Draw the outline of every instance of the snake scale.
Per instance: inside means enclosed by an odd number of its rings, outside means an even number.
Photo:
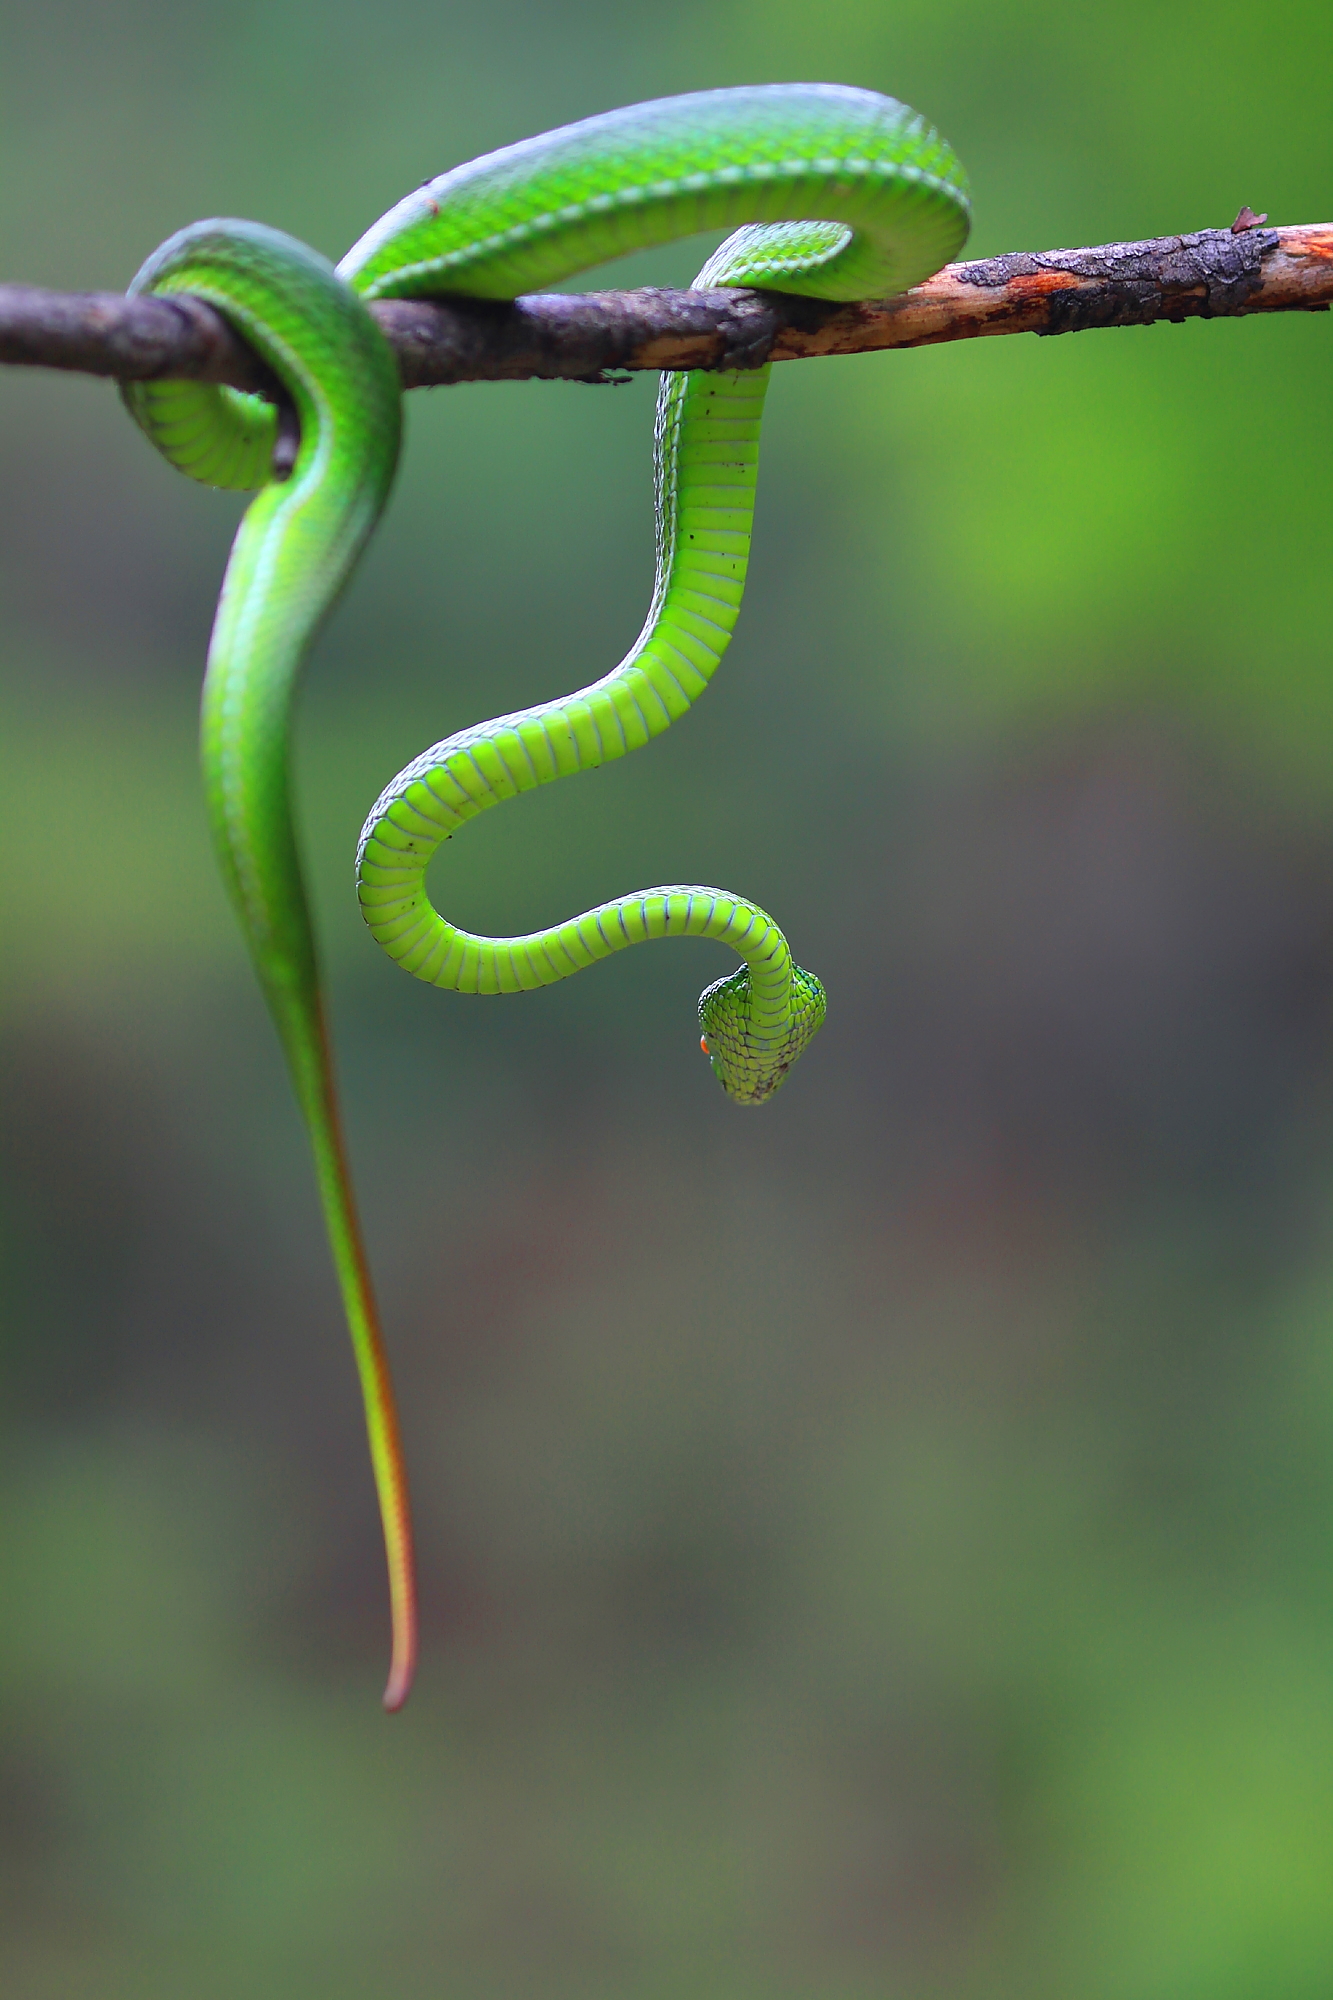
[[[252,221],[206,220],[172,235],[139,270],[130,291],[195,294],[214,305],[267,363],[300,427],[295,449],[273,402],[199,382],[137,382],[122,390],[131,414],[172,465],[204,483],[257,492],[237,531],[212,632],[202,704],[202,757],[208,813],[220,864],[285,1051],[314,1154],[321,1201],[358,1364],[388,1559],[393,1640],[385,1707],[402,1706],[416,1661],[416,1598],[410,1517],[396,1411],[344,1148],[317,955],[295,830],[288,768],[294,697],[304,657],[385,508],[399,455],[401,387],[394,355],[366,306],[374,299],[458,294],[506,301],[628,252],[705,230],[732,229],[695,284],[764,287],[838,302],[890,296],[927,277],[960,248],[970,221],[965,175],[948,146],[917,113],[873,91],[834,85],[770,85],[695,93],[612,111],[499,150],[426,182],[375,223],[336,267],[297,240]],[[637,891],[536,934],[508,939],[470,935],[437,914],[425,891],[425,869],[436,848],[471,817],[516,794],[619,757],[660,735],[704,691],[730,640],[745,583],[767,366],[748,371],[664,373],[655,423],[657,581],[642,632],[620,665],[576,693],[457,732],[426,751],[386,787],[364,825],[356,867],[360,904],[371,933],[402,967],[431,984],[467,993],[514,993],[555,982],[626,946],[669,936],[711,937],[732,947],[743,963],[700,997],[703,1045],[724,1091],[742,1105],[763,1102],[779,1085],[824,1018],[823,987],[796,965],[774,920],[742,895],[692,884]]]

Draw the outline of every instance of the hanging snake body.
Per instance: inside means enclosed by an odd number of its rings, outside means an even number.
[[[312,924],[302,880],[288,776],[293,701],[302,661],[386,505],[398,456],[401,394],[395,358],[365,304],[374,298],[460,294],[506,300],[622,254],[706,229],[734,229],[695,283],[770,288],[835,301],[887,297],[927,277],[962,246],[969,218],[965,176],[948,147],[913,111],[873,92],[831,85],[779,85],[707,92],[626,108],[503,149],[424,184],[375,224],[336,268],[298,241],[254,222],[201,222],[174,235],[142,267],[131,290],[200,295],[230,320],[273,372],[300,428],[294,458],[272,402],[195,382],[131,383],[123,392],[134,418],[176,467],[210,484],[258,491],[240,526],[222,589],[204,680],[202,754],[210,821],[225,878],[281,1037],[314,1152],[320,1193],[359,1368],[388,1556],[394,1640],[385,1706],[401,1706],[415,1670],[416,1616],[410,1521],[397,1420],[343,1144]],[[468,993],[511,993],[553,983],[630,944],[670,936],[707,936],[732,946],[743,964],[700,997],[704,1048],[726,1093],[742,1105],[763,1102],[781,1083],[825,1015],[820,982],[794,964],[782,931],[755,903],[723,889],[674,885],[628,895],[533,935],[502,940],[465,933],[436,913],[423,886],[430,856],[463,822],[507,797],[622,756],[664,731],[702,694],[728,643],[742,601],[767,369],[663,375],[655,448],[658,557],[655,590],[642,633],[621,664],[580,692],[455,733],[420,756],[383,791],[362,832],[357,868],[360,907],[373,934],[398,964],[429,983]]]

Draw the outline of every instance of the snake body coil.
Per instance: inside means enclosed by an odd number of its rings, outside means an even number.
[[[364,303],[375,298],[459,293],[504,300],[630,251],[710,228],[734,228],[695,283],[767,287],[837,301],[889,296],[927,277],[960,248],[969,223],[965,176],[948,147],[913,111],[873,92],[829,85],[779,85],[702,93],[626,108],[508,147],[426,183],[377,222],[336,268],[295,240],[253,222],[202,222],[175,235],[144,264],[130,290],[202,295],[232,322],[274,372],[300,423],[294,465],[274,472],[279,414],[262,399],[195,383],[137,383],[123,391],[133,416],[172,463],[198,480],[260,492],[242,520],[221,592],[203,695],[202,754],[210,819],[222,868],[283,1043],[312,1144],[324,1212],[358,1362],[389,1561],[394,1646],[385,1706],[400,1707],[411,1684],[417,1639],[410,1523],[396,1414],[344,1151],[311,921],[303,885],[289,787],[289,750],[295,682],[315,632],[351,573],[389,495],[399,447],[400,387],[394,358]],[[760,1103],[777,1088],[824,1018],[820,982],[796,966],[775,922],[745,897],[702,886],[656,888],[620,898],[553,928],[510,940],[476,936],[450,925],[428,902],[423,876],[434,849],[468,819],[506,797],[622,756],[668,728],[706,687],[730,639],[744,587],[767,368],[745,372],[664,374],[656,426],[657,579],[645,626],[624,662],[580,692],[457,733],[427,751],[388,785],[365,823],[358,856],[358,894],[369,929],[403,968],[434,984],[472,993],[515,992],[554,982],[633,942],[700,935],[731,944],[744,963],[700,997],[705,1047],[722,1087],[738,1103]]]

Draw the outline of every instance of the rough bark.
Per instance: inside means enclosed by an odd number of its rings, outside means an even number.
[[[763,292],[666,290],[534,295],[504,305],[467,300],[377,302],[371,308],[397,353],[405,387],[535,377],[606,382],[620,370],[753,367],[767,361],[932,344],[966,338],[1023,332],[1052,335],[1102,327],[1291,310],[1327,311],[1333,300],[1333,224],[1267,228],[1244,209],[1233,227],[1133,243],[1009,255],[950,266],[896,300],[839,306]],[[0,286],[0,362],[58,368],[129,379],[191,378],[273,393],[267,371],[218,313],[198,299],[61,293],[20,286]]]

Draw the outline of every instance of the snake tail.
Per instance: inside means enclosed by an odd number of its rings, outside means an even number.
[[[284,480],[270,476],[277,414],[259,399],[195,383],[130,385],[125,400],[154,443],[181,469],[211,483],[262,487],[241,522],[225,576],[209,652],[202,707],[201,752],[210,825],[221,868],[281,1039],[312,1147],[321,1203],[357,1361],[388,1560],[393,1637],[385,1706],[398,1709],[410,1689],[416,1654],[416,1599],[410,1515],[397,1415],[344,1147],[314,936],[295,833],[289,764],[293,701],[302,664],[317,630],[347,579],[387,499],[398,458],[401,394],[395,359],[369,314],[327,261],[293,239],[251,222],[197,224],[167,241],[137,276],[134,291],[193,293],[216,306],[269,364],[294,405],[301,433],[295,464]]]

